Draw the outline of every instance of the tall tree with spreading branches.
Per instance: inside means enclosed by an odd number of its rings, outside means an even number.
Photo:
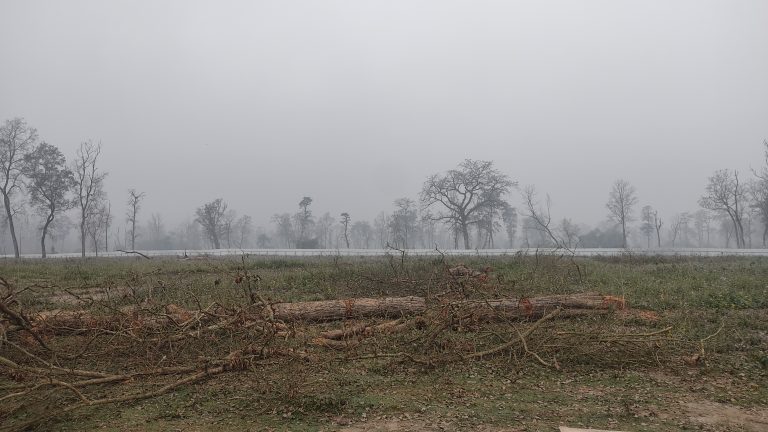
[[[101,150],[101,143],[96,144],[89,140],[81,144],[76,153],[73,169],[75,176],[75,192],[77,205],[80,211],[80,224],[81,256],[85,258],[86,252],[86,243],[88,223],[88,219],[102,213],[97,210],[105,196],[103,186],[107,173],[99,170],[97,165]]]
[[[75,203],[71,196],[75,182],[74,174],[67,166],[65,157],[57,147],[44,142],[39,144],[36,148],[25,156],[23,173],[27,180],[27,186],[30,202],[45,218],[43,223],[40,243],[42,258],[46,258],[46,247],[45,242],[49,228],[56,216],[74,207]]]
[[[737,244],[737,248],[744,248],[746,244],[744,234],[744,230],[742,221],[744,216],[746,196],[746,188],[740,181],[738,171],[734,170],[723,169],[717,171],[710,177],[707,185],[705,194],[699,199],[699,205],[703,208],[725,214],[733,225],[733,232],[735,236]]]
[[[213,201],[205,204],[196,210],[196,222],[201,225],[206,235],[213,245],[215,249],[220,249],[220,237],[225,234],[224,220],[227,209],[227,205],[222,198],[218,198]]]
[[[627,248],[627,224],[634,220],[632,212],[638,201],[635,188],[625,180],[620,179],[615,181],[609,194],[609,199],[606,205],[609,211],[609,217],[616,223],[621,226],[622,232],[622,247]]]
[[[15,257],[20,258],[20,250],[14,224],[14,216],[18,209],[13,207],[11,199],[14,193],[21,188],[21,178],[24,165],[24,158],[37,141],[37,130],[29,126],[23,118],[15,118],[7,121],[0,128],[0,193],[2,197],[11,238],[13,244]]]
[[[504,197],[516,183],[510,180],[508,176],[495,169],[492,161],[483,161],[467,159],[457,167],[443,174],[435,174],[429,177],[424,184],[421,193],[421,203],[426,208],[434,206],[440,207],[443,211],[434,217],[455,229],[463,236],[464,249],[470,249],[469,227],[481,221],[483,217],[491,210],[500,211],[504,209],[506,205]]]

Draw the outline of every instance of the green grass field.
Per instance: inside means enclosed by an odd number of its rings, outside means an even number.
[[[341,328],[342,322],[292,325],[299,336],[268,341],[268,345],[312,354],[309,360],[263,357],[245,367],[139,401],[91,406],[58,415],[34,426],[34,430],[192,431],[257,430],[426,430],[555,431],[558,425],[634,431],[719,430],[768,430],[768,258],[673,258],[639,257],[576,259],[541,256],[418,258],[395,256],[383,258],[271,258],[253,257],[201,260],[102,259],[1,262],[0,274],[15,288],[18,306],[28,315],[51,310],[82,311],[104,316],[131,305],[157,311],[171,303],[194,311],[214,304],[229,312],[247,307],[254,291],[271,303],[362,297],[421,295],[433,306],[446,293],[464,298],[527,297],[595,291],[625,298],[631,311],[642,311],[650,316],[619,312],[547,321],[528,338],[528,352],[519,346],[487,359],[463,360],[454,353],[483,350],[514,338],[532,323],[503,322],[479,325],[451,321],[446,330],[441,314],[430,315],[431,322],[403,333],[370,337],[350,349],[338,351],[314,346],[309,342],[322,330]],[[90,370],[115,372],[194,364],[221,357],[248,344],[266,343],[264,337],[239,326],[166,344],[151,343],[145,337],[120,333],[46,335],[54,355],[18,333],[5,335],[49,363]],[[58,387],[14,397],[8,387],[35,380],[0,364],[0,425],[9,429],[78,401],[77,394]],[[172,376],[88,387],[87,398],[112,397],[150,390],[173,381]],[[485,283],[452,281],[446,269],[460,262],[474,268],[493,267]],[[0,346],[0,356],[31,366],[32,358],[6,344]],[[252,278],[251,290],[235,280],[244,273]],[[660,338],[646,336],[670,327]]]

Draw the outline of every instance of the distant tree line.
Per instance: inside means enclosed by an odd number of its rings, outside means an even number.
[[[36,130],[20,118],[13,118],[0,126],[0,190],[5,208],[0,222],[6,233],[0,241],[2,248],[10,245],[16,258],[20,256],[24,239],[35,235],[41,255],[53,254],[75,228],[82,257],[88,251],[136,249],[273,248],[397,248],[461,248],[465,249],[553,247],[567,249],[601,247],[727,247],[745,248],[765,247],[768,240],[768,141],[763,142],[764,157],[759,168],[746,174],[730,169],[717,170],[706,180],[697,210],[663,216],[650,203],[642,203],[635,187],[626,179],[615,180],[608,189],[605,218],[596,228],[576,223],[567,217],[553,217],[553,202],[547,194],[542,197],[533,185],[522,187],[488,161],[466,159],[450,170],[428,176],[416,197],[402,197],[393,201],[390,210],[382,211],[371,221],[357,219],[345,208],[315,216],[313,197],[305,196],[298,200],[296,210],[273,214],[268,227],[256,227],[249,215],[239,215],[220,197],[201,205],[190,219],[169,230],[159,213],[153,213],[142,223],[145,191],[127,190],[125,224],[116,224],[110,201],[103,188],[107,175],[99,166],[102,144],[88,139],[80,144],[69,164],[59,148],[40,139]],[[519,195],[520,209],[511,203]]]

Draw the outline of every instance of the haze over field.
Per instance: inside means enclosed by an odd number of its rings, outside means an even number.
[[[21,116],[70,160],[83,140],[102,141],[101,169],[110,173],[104,186],[121,226],[128,188],[144,191],[142,223],[152,213],[162,214],[168,227],[194,218],[195,209],[219,196],[267,229],[273,213],[296,212],[301,197],[312,197],[314,214],[349,212],[354,220],[373,220],[380,211],[392,212],[392,201],[405,196],[417,200],[426,177],[453,168],[464,159],[493,160],[497,169],[522,185],[532,184],[552,198],[552,216],[595,226],[607,218],[606,202],[613,182],[621,177],[636,187],[640,207],[649,203],[666,216],[697,209],[709,176],[717,169],[738,169],[746,176],[763,165],[763,141],[768,135],[768,1],[534,1],[526,2],[460,1],[376,2],[372,1],[208,2],[176,1],[1,1],[0,121]],[[509,195],[512,205],[522,206],[519,192]]]

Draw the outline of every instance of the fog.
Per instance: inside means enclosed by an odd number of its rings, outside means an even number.
[[[464,159],[487,160],[521,186],[530,184],[551,197],[552,217],[596,227],[608,219],[606,204],[613,181],[623,177],[637,189],[638,206],[651,205],[668,220],[679,212],[696,212],[708,178],[717,169],[738,169],[745,178],[764,163],[762,142],[768,135],[768,1],[751,1],[241,1],[194,2],[190,1],[4,1],[0,1],[0,121],[20,116],[71,159],[82,141],[89,139],[103,143],[99,166],[109,174],[104,183],[117,227],[124,229],[128,188],[146,192],[139,218],[143,224],[154,213],[161,214],[168,229],[195,218],[195,209],[221,196],[239,215],[247,214],[266,231],[275,229],[270,220],[275,213],[295,213],[303,196],[311,197],[313,215],[349,213],[353,221],[372,220],[381,212],[393,212],[393,201],[404,196],[416,200],[427,176],[454,168]],[[522,206],[519,191],[513,189],[508,198],[513,206]]]

